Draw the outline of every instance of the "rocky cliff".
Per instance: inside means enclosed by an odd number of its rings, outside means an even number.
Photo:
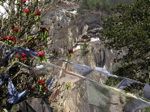
[[[87,65],[91,67],[96,67],[94,66],[106,68],[108,71],[112,72],[116,67],[118,65],[113,63],[113,59],[119,54],[117,52],[106,48],[104,44],[106,40],[103,34],[102,22],[101,17],[106,15],[100,12],[90,11],[85,11],[81,13],[78,13],[79,3],[80,2],[66,1],[64,2],[60,2],[54,5],[50,5],[49,9],[47,10],[45,15],[43,17],[43,27],[49,28],[50,30],[50,36],[49,47],[48,51],[51,55],[54,49],[59,53],[57,57],[62,58],[78,64]],[[54,111],[61,112],[100,112],[99,108],[95,106],[89,105],[87,99],[86,86],[84,81],[80,81],[80,82],[73,84],[72,85],[72,89],[66,90],[60,93],[61,98],[60,96],[58,99],[57,104],[56,102],[52,102],[52,106],[56,107]],[[112,102],[116,102],[119,104],[110,106],[109,111],[110,112],[120,112],[122,111],[122,107],[124,104],[120,102],[120,98],[120,96],[115,96],[112,98]],[[101,83],[105,83],[107,79],[108,78],[104,75],[97,73],[93,73],[88,76],[91,80],[92,79]],[[61,67],[62,66],[68,68],[66,69],[71,69],[71,65],[69,65],[65,63],[59,63]],[[72,49],[74,53],[70,57],[66,56],[66,53],[67,55],[69,49]],[[124,100],[124,98],[121,99],[122,100]]]

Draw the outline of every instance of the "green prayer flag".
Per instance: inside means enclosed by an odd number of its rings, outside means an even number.
[[[110,100],[113,93],[113,92],[110,87],[99,83],[91,80],[87,80],[86,84],[87,84],[88,101],[88,102],[90,102],[88,103],[94,105],[100,108],[101,112],[108,112],[109,110],[109,109],[111,102]]]

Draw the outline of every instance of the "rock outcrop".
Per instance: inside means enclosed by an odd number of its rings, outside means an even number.
[[[79,7],[79,4],[71,3],[61,2],[57,4],[50,7],[43,18],[43,26],[50,29],[50,45],[48,50],[51,54],[54,49],[59,53],[58,57],[61,58],[68,60],[72,62],[84,65],[87,65],[91,67],[96,67],[94,66],[106,68],[107,70],[111,72],[115,69],[117,65],[113,63],[113,59],[118,55],[116,51],[110,50],[108,49],[104,46],[105,38],[103,35],[102,21],[101,18],[104,14],[100,12],[88,11],[78,14],[77,11]],[[73,84],[72,89],[67,90],[60,93],[60,96],[57,102],[59,105],[54,103],[50,104],[57,108],[56,109],[55,111],[64,112],[100,112],[98,108],[99,107],[93,106],[88,104],[87,100],[87,96],[85,83],[86,82],[82,81],[77,82],[79,83]],[[108,78],[104,75],[95,72],[91,74],[88,78],[92,79],[101,83],[105,83],[107,79]],[[121,112],[116,108],[122,109],[119,104],[114,106],[109,107],[112,108],[110,112]],[[71,69],[71,65],[69,65],[65,63],[60,63],[59,62],[60,66],[67,67],[67,69]],[[69,49],[71,49],[75,52],[70,56],[72,57],[67,57],[66,53],[67,54]],[[120,102],[119,96],[115,96],[112,98],[113,102]],[[64,88],[65,90],[65,85]]]

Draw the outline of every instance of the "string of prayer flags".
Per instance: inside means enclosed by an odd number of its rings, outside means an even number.
[[[37,57],[38,55],[37,56],[38,52],[32,51],[32,50],[21,47],[17,47],[19,48],[16,48],[16,51],[19,53],[25,53],[32,57]]]
[[[27,89],[20,93],[18,93],[12,82],[13,81],[9,81],[8,86],[8,93],[9,97],[7,101],[9,102],[7,103],[14,104],[15,104],[19,102],[24,99],[24,98],[26,95],[28,91],[28,89]]]
[[[86,76],[90,74],[91,72],[96,71],[100,73],[104,74],[108,76],[119,78],[119,76],[115,75],[114,75],[110,73],[105,69],[104,68],[96,67],[94,69],[88,66],[84,65],[77,64],[72,62],[68,61],[58,58],[54,57],[55,56],[50,56],[50,58],[57,59],[58,60],[67,62],[73,64],[73,69],[78,73],[84,75],[82,76]]]
[[[119,78],[119,76],[111,74],[112,73],[109,73],[106,69],[98,67],[94,67],[94,70],[98,72],[106,75],[112,77]]]
[[[13,58],[14,54],[15,56],[16,51],[13,52],[9,55],[3,60],[3,65],[5,68],[8,64],[8,61]]]
[[[128,78],[124,78],[117,86],[118,89],[123,89],[127,87],[127,86],[131,86],[129,85],[138,81],[136,81],[132,80]]]
[[[146,107],[150,107],[150,102],[148,102],[142,99],[137,97],[132,94],[123,92],[122,90],[115,88],[102,84],[99,83],[91,80],[87,80],[86,83],[87,87],[87,91],[88,99],[89,104],[95,105],[95,106],[99,107],[100,111],[103,112],[109,112],[110,106],[115,106],[119,105],[120,107],[120,105],[124,106],[124,112],[137,112],[137,110],[142,109]],[[129,99],[129,101],[125,102],[127,101],[123,98],[123,96],[127,99]],[[121,97],[123,101],[124,102],[122,105],[122,101],[120,99]],[[120,112],[123,110],[117,110]],[[116,98],[113,98],[114,97]]]
[[[137,112],[137,110],[142,109],[148,107],[150,107],[150,102],[148,102],[140,98],[136,99],[135,98],[131,98],[126,104],[124,107],[124,111],[127,112]]]
[[[50,56],[46,54],[44,55],[49,57],[47,58],[51,58],[56,59],[60,61],[62,61],[73,64],[74,63],[63,59],[62,59],[52,56]]]
[[[145,84],[143,92],[143,97],[148,98],[146,99],[150,100],[150,85],[149,84]]]
[[[85,76],[89,75],[93,70],[94,72],[94,69],[93,69],[88,66],[77,64],[73,64],[73,68],[77,73],[82,75]]]
[[[95,71],[101,73],[110,77],[121,78],[123,79],[117,87],[121,89],[122,89],[128,86],[133,83],[137,83],[146,84],[138,81],[137,81],[124,77],[122,77],[109,73],[106,69],[98,67],[92,68],[88,66],[84,65],[76,64],[72,62],[61,59],[53,56],[50,56],[46,54],[44,55],[47,56],[49,58],[58,59],[56,60],[63,61],[69,63],[73,65],[73,69],[79,74],[74,73],[70,71],[68,71],[56,65],[52,64],[51,65],[49,64],[48,66],[53,66],[60,69],[69,75],[72,75],[78,77],[82,79],[86,79],[86,77],[83,77],[88,75],[92,72]],[[15,50],[15,51],[11,53],[11,51],[9,50],[10,52],[8,52],[12,54],[8,55],[10,56],[5,58],[7,58],[6,61],[7,63],[9,59],[11,59],[16,52],[21,53],[25,53],[32,57],[38,58],[37,57],[37,53],[39,52],[33,51],[22,47],[18,47],[13,49]],[[149,88],[147,84],[144,89],[143,96],[146,98],[150,99],[149,95],[146,93],[149,93],[147,88]],[[39,71],[41,70],[42,71],[44,66],[40,68],[41,67],[37,66],[37,72],[39,69]],[[12,47],[12,48],[14,47],[10,46],[8,47]],[[1,49],[2,47],[2,46],[0,47]],[[7,65],[7,64],[8,63],[4,64]],[[79,75],[80,74],[82,75]]]
[[[73,67],[78,74],[82,74],[83,76],[87,76],[88,75],[92,72],[95,71],[111,77],[119,78],[123,78],[123,79],[126,77],[122,77],[115,75],[114,75],[110,73],[105,69],[104,68],[96,67],[94,69],[88,66],[84,65],[76,64],[72,62],[64,60],[65,59],[56,58],[58,57],[51,56],[47,54],[44,55],[47,56],[49,58],[57,59],[57,60],[66,62],[74,65],[73,66]],[[17,47],[19,48],[14,48],[18,51],[16,52],[23,53],[23,52],[33,57],[37,57],[37,52],[35,51],[31,51],[33,50],[26,49],[22,47]],[[134,82],[134,80],[130,79],[132,80],[127,80],[127,85],[130,85],[131,82]],[[139,83],[139,81],[135,81],[135,82]],[[8,47],[13,47],[11,46],[10,46]]]
[[[72,64],[73,64],[73,68],[77,71],[76,72],[85,76],[89,75],[92,71],[96,71],[100,73],[104,74],[111,77],[120,78],[125,78],[123,77],[119,77],[121,76],[114,75],[110,73],[105,69],[104,68],[96,67],[94,69],[88,66],[84,65],[76,64],[72,62],[68,61],[67,61],[63,59],[48,55],[49,54],[45,54],[45,56],[47,56],[49,58],[57,59],[57,60],[66,62]],[[32,57],[37,57],[37,52],[35,51],[29,50],[31,49],[26,49],[22,47],[19,47],[15,48],[11,46],[8,47],[14,48],[17,52],[21,53],[25,53],[31,56]]]
[[[53,89],[54,84],[53,86],[53,84],[55,80],[55,78],[53,77],[51,78],[48,80],[47,79],[46,85],[49,89]]]

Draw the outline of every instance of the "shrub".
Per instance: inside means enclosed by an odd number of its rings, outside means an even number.
[[[1,93],[0,102],[0,109],[4,109],[10,110],[12,106],[13,105],[22,101],[25,97],[27,94],[27,97],[41,97],[45,94],[48,89],[45,80],[43,80],[41,75],[36,72],[33,68],[34,68],[36,64],[42,61],[46,61],[46,59],[44,53],[45,52],[48,39],[48,29],[43,27],[41,27],[41,20],[43,1],[41,1],[41,2],[37,0],[34,1],[30,0],[27,4],[26,0],[8,1],[8,4],[4,0],[0,2],[0,5],[5,8],[5,9],[7,16],[5,16],[1,15],[0,22],[1,20],[0,27],[0,95]],[[7,4],[7,7],[5,7],[6,5]],[[33,30],[36,29],[38,30]]]

